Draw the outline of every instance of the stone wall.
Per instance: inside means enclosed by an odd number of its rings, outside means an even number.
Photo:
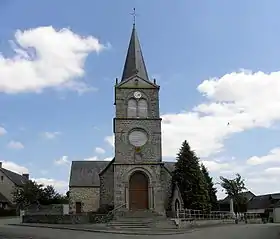
[[[114,205],[114,167],[112,163],[102,175],[100,175],[100,206],[105,205]]]
[[[25,215],[46,215],[44,214],[53,215],[63,215],[63,204],[53,204],[51,205],[34,205],[30,206],[23,211],[25,211]]]
[[[133,97],[133,93],[136,91],[136,89],[132,89],[122,88],[116,88],[115,100],[116,104],[116,118],[126,118],[127,116],[127,103],[129,98]],[[153,88],[155,89],[138,89],[137,90],[141,92],[142,93],[142,97],[146,99],[148,103],[148,118],[158,118],[160,117],[159,110],[159,92],[158,88]]]
[[[154,162],[162,162],[161,133],[161,119],[129,119],[131,120],[125,119],[115,119],[115,163],[131,163]],[[146,131],[148,135],[148,140],[146,144],[141,147],[141,151],[137,154],[135,152],[135,148],[128,140],[128,136],[130,132],[133,128],[138,128],[142,129]]]
[[[25,223],[34,223],[53,224],[82,224],[89,223],[89,216],[87,215],[24,215],[22,218],[22,222]]]
[[[172,194],[172,177],[170,173],[163,167],[162,166],[161,173],[161,178],[162,186],[164,194],[163,196],[164,198],[164,204],[165,210],[169,210],[171,209],[167,207],[169,207],[172,200],[171,198]]]
[[[15,184],[7,177],[6,176],[6,175],[1,172],[3,171],[0,171],[0,177],[3,176],[3,181],[0,180],[0,191],[8,200],[12,202],[13,198],[12,194],[11,194],[15,188]]]
[[[70,210],[69,208],[70,213],[75,213],[76,209],[75,205],[77,201],[82,203],[82,212],[96,211],[99,207],[100,192],[100,188],[98,187],[70,187],[69,192],[69,202]]]
[[[142,118],[128,119],[127,116],[127,107],[128,101],[133,95],[136,89],[125,88],[116,88],[115,94],[116,100],[116,117],[114,120],[115,146],[115,163],[131,163],[154,162],[162,162],[161,133],[161,119],[159,113],[159,88],[141,89],[136,90],[142,92],[142,97],[147,100],[148,106],[148,117],[143,119]],[[141,147],[141,152],[136,154],[134,146],[131,145],[128,140],[128,135],[131,130],[136,128],[140,128],[146,131],[148,135],[148,141],[145,145]]]

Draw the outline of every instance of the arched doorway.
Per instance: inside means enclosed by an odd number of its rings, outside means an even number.
[[[143,172],[137,171],[131,175],[129,182],[129,206],[130,210],[139,210],[148,209],[148,187],[149,183],[147,177]]]

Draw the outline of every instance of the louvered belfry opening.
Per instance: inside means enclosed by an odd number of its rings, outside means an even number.
[[[148,209],[148,188],[149,182],[147,176],[142,172],[138,171],[134,173],[133,173],[131,177],[130,176],[129,187],[129,206],[130,210],[143,210]]]

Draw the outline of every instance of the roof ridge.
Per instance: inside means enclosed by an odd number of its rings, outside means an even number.
[[[0,168],[0,169],[6,176],[7,177],[15,184],[18,185],[20,185],[24,183],[23,181],[26,181],[26,178],[22,175],[13,171],[9,170],[5,168]],[[19,178],[14,178],[14,177],[18,177]]]

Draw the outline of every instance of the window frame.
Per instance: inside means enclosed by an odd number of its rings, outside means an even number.
[[[149,116],[149,111],[148,100],[145,98],[136,99],[132,97],[130,98],[129,98],[127,102],[127,106],[126,113],[128,118],[148,118]],[[135,116],[130,116],[129,113],[130,108],[129,106],[129,102],[132,101],[136,102],[136,112]],[[139,103],[141,101],[145,101],[146,107],[146,113],[144,117],[142,116],[140,116]]]

